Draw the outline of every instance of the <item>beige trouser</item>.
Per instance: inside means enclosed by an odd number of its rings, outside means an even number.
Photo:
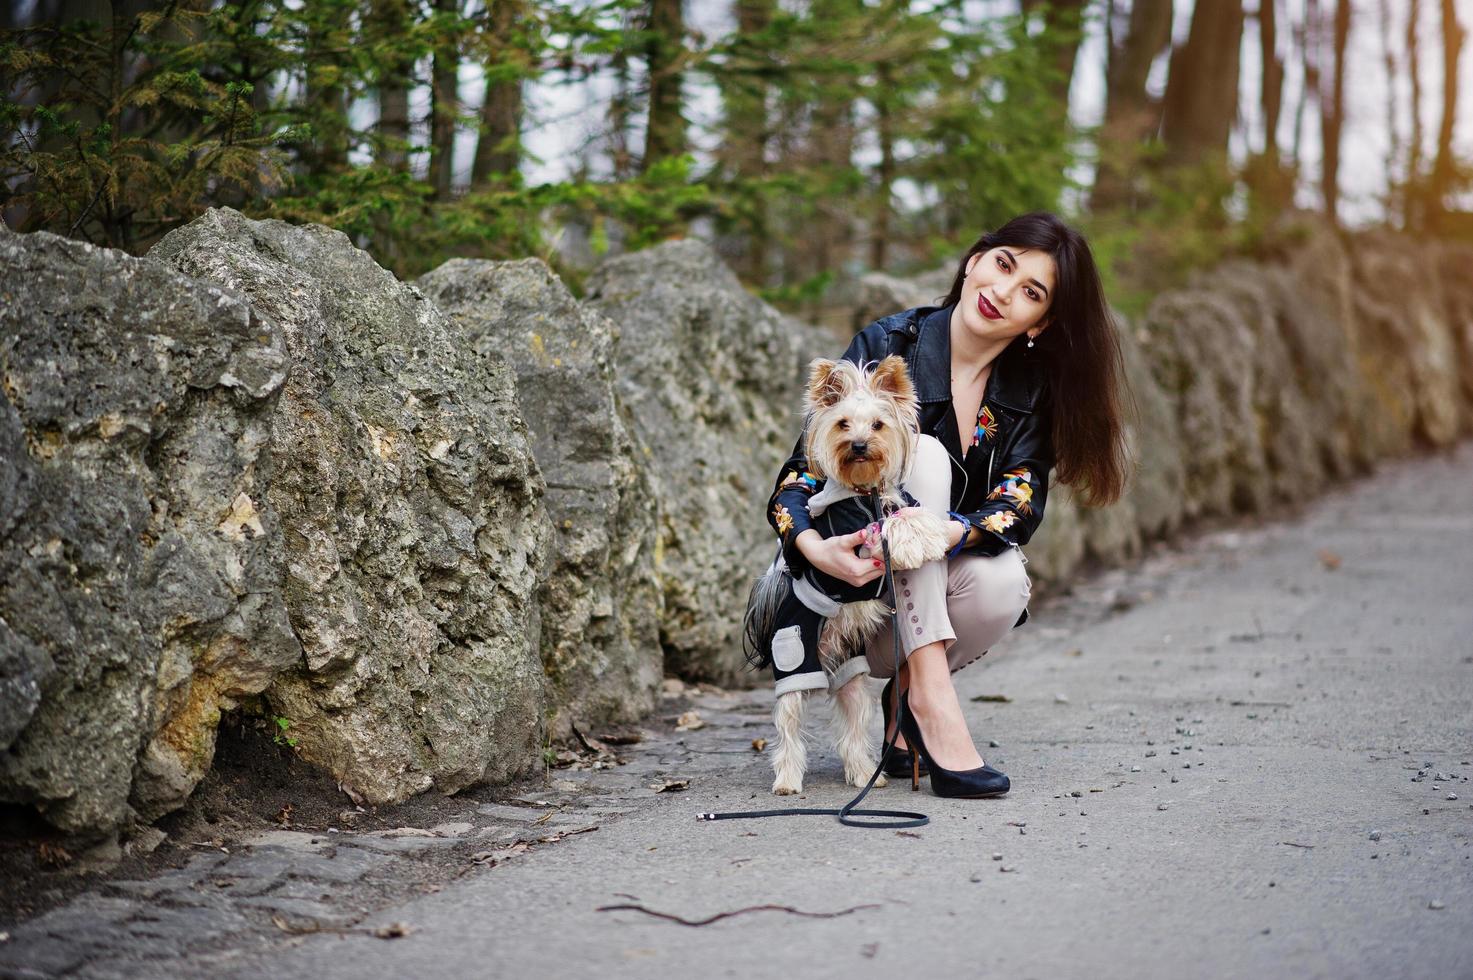
[[[952,673],[981,657],[1013,627],[1030,599],[1031,583],[1020,548],[1010,547],[993,557],[964,553],[951,560],[941,559],[915,569],[895,572],[902,654],[907,658],[913,650],[936,641],[943,641]],[[934,437],[923,435],[918,440],[911,477],[905,487],[920,504],[944,518],[949,508],[952,466],[947,451]],[[872,638],[865,651],[871,675],[884,679],[894,675],[893,634],[888,617],[882,630]]]

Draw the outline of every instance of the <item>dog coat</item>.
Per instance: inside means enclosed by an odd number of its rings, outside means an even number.
[[[793,577],[780,552],[774,562],[773,570],[787,578],[789,587],[783,590],[784,597],[777,612],[770,645],[776,693],[780,695],[790,691],[825,688],[835,692],[857,674],[867,672],[868,666],[862,651],[849,651],[847,660],[829,677],[819,659],[818,642],[825,620],[838,613],[841,603],[888,598],[887,580],[884,576],[864,586],[853,586],[813,568]],[[862,495],[831,481],[809,499],[808,508],[815,527],[825,538],[856,532],[881,519],[877,496]],[[902,491],[905,506],[917,506],[915,499]]]

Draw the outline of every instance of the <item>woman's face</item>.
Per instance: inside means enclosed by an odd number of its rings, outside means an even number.
[[[1056,264],[1050,254],[1034,249],[999,246],[970,257],[958,308],[964,327],[975,336],[988,340],[1010,339],[1025,331],[1036,337],[1046,327],[1046,314],[1050,308],[1057,277]]]

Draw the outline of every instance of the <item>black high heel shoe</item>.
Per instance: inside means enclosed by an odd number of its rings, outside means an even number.
[[[930,783],[933,793],[941,797],[977,798],[1001,795],[1010,790],[1010,780],[1005,774],[988,765],[968,770],[949,770],[938,766],[926,750],[917,719],[909,709],[907,690],[900,695],[900,708],[899,729],[918,759],[924,759],[930,766]],[[912,770],[912,791],[919,790],[919,767],[917,763]]]
[[[912,776],[917,761],[919,764],[919,775],[929,776],[930,768],[925,761],[919,760],[909,748],[896,747],[885,761],[883,772],[887,777],[904,778]],[[882,732],[888,733],[890,729],[892,696],[895,680],[893,676],[886,684],[880,695],[883,720]]]

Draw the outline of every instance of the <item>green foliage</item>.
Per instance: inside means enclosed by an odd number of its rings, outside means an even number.
[[[857,266],[853,237],[883,214],[902,253],[922,262],[1022,210],[1058,206],[1073,139],[1055,94],[1054,37],[1012,17],[979,21],[959,0],[945,0],[918,11],[907,0],[816,0],[797,11],[772,1],[762,27],[709,40],[692,32],[665,39],[646,24],[644,0],[504,0],[443,10],[421,0],[235,0],[198,9],[170,3],[129,20],[38,25],[0,36],[0,71],[17,81],[0,99],[0,205],[21,230],[45,229],[137,252],[210,206],[229,205],[253,216],[326,224],[341,230],[402,278],[411,278],[454,256],[556,258],[559,230],[573,223],[585,228],[594,255],[686,235],[696,219],[709,219],[719,234],[742,236],[777,278],[758,282],[775,301],[809,303]],[[436,58],[479,64],[492,86],[535,80],[581,86],[595,73],[624,72],[632,87],[611,102],[610,131],[591,134],[567,180],[529,184],[520,171],[483,173],[448,195],[431,184],[437,156],[421,100],[402,123],[374,111],[382,100],[427,90]],[[687,80],[720,89],[729,114],[706,133],[691,125],[694,145],[723,146],[710,161],[687,155],[623,162],[611,148],[640,125],[641,66],[651,45],[669,43]],[[432,113],[463,131],[487,132],[471,93],[454,105],[440,92]],[[873,158],[875,118],[883,110],[894,163],[883,179]],[[512,159],[528,160],[522,137],[541,120],[529,118],[495,147]],[[759,144],[747,165],[735,166],[723,143],[739,143],[740,122]],[[899,186],[924,205],[902,213]],[[819,231],[837,246],[810,252]],[[559,269],[576,283],[579,269]]]
[[[24,230],[46,229],[116,247],[137,249],[209,205],[277,192],[284,186],[288,161],[275,135],[262,131],[251,101],[251,82],[208,78],[193,62],[191,53],[213,29],[213,16],[170,6],[166,11],[146,13],[130,21],[50,23],[7,34],[0,46],[0,74],[14,79],[15,89],[0,98],[0,130],[6,135],[0,157],[0,206],[24,209]]]
[[[1128,315],[1139,315],[1159,292],[1183,285],[1193,270],[1214,265],[1229,256],[1251,251],[1269,215],[1252,207],[1244,220],[1229,221],[1225,212],[1236,187],[1235,175],[1212,165],[1167,168],[1157,165],[1160,151],[1143,153],[1133,181],[1133,207],[1090,213],[1081,223],[1099,263],[1110,301]]]
[[[273,743],[278,744],[285,744],[295,749],[299,743],[297,739],[285,734],[292,725],[292,721],[285,717],[272,715],[271,719],[278,730],[273,735]]]

